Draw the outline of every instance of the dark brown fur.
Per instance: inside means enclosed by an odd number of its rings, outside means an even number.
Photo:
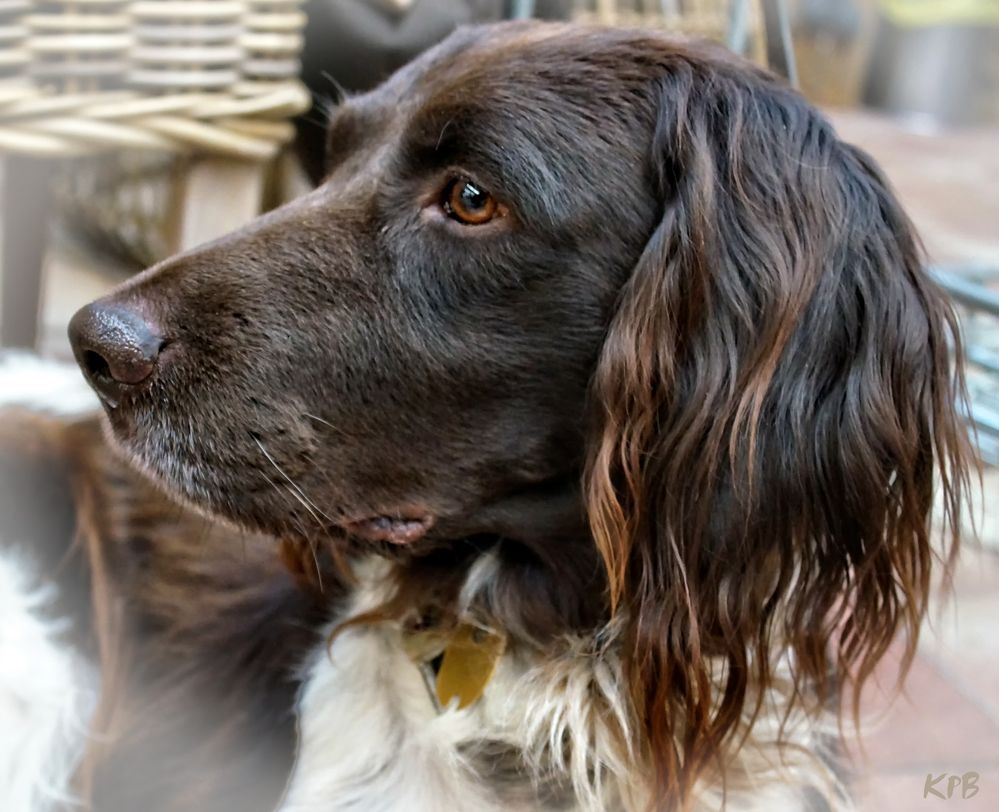
[[[401,593],[391,613],[449,605],[457,573],[482,549],[498,548],[503,564],[495,610],[518,635],[542,652],[568,630],[594,630],[617,613],[624,624],[627,676],[640,729],[638,747],[659,810],[680,807],[698,777],[717,769],[758,686],[768,684],[774,649],[793,652],[798,701],[818,708],[841,679],[864,680],[899,631],[912,654],[930,586],[933,475],[943,488],[944,559],[953,557],[969,462],[956,405],[963,386],[947,355],[959,346],[951,310],[925,274],[912,228],[869,157],[839,140],[823,117],[780,81],[715,47],[642,32],[513,25],[462,30],[374,92],[348,101],[332,118],[329,179],[316,191],[215,243],[155,267],[112,295],[115,304],[144,314],[169,341],[153,380],[108,414],[114,439],[140,467],[199,508],[277,538],[296,538],[308,561],[314,549],[380,550],[397,558]],[[217,647],[232,637],[274,659],[289,655],[266,631],[287,610],[234,599],[244,587],[209,575],[197,589],[220,619],[180,633],[194,647],[156,655],[189,660],[191,681],[218,678]],[[462,226],[439,215],[440,190],[455,173],[471,176],[510,209],[510,217],[483,227]],[[430,516],[428,536],[406,549],[375,546],[349,534],[358,516]],[[140,592],[156,605],[161,583],[192,577],[199,549],[183,546],[178,571],[157,557],[170,523],[158,522],[145,553],[155,565]],[[143,613],[168,627],[185,614],[169,598]],[[706,657],[727,664],[720,697],[711,685]],[[257,663],[238,659],[226,673],[251,680]],[[221,538],[203,548],[221,556]],[[167,594],[193,594],[186,582]]]

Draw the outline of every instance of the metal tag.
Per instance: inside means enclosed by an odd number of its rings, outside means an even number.
[[[455,630],[444,650],[443,657],[436,679],[436,697],[441,708],[446,708],[452,700],[457,699],[459,710],[468,707],[482,696],[506,648],[506,637],[498,633],[467,624],[461,624]]]

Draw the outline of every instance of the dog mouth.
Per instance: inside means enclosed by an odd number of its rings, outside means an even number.
[[[385,542],[402,546],[413,544],[423,538],[434,524],[434,517],[428,514],[421,514],[412,516],[388,515],[374,515],[345,521],[342,526],[348,533],[366,541],[377,542]]]
[[[386,494],[372,504],[364,505],[351,488],[336,494],[314,492],[317,442],[310,423],[296,418],[307,410],[302,406],[287,407],[284,414],[267,413],[268,423],[220,433],[218,425],[201,414],[188,413],[185,420],[176,414],[163,412],[156,400],[162,381],[140,397],[132,397],[123,409],[105,402],[105,433],[116,449],[142,473],[191,506],[239,525],[280,537],[297,536],[311,539],[348,536],[362,542],[405,548],[422,540],[437,523],[437,517],[423,505]],[[246,438],[243,443],[234,442],[229,435]],[[227,449],[229,453],[218,456],[219,449]]]
[[[320,509],[315,500],[283,467],[277,468],[277,462],[269,452],[265,456],[277,469],[251,486],[246,481],[237,487],[228,482],[218,466],[189,459],[187,455],[149,443],[149,436],[118,410],[109,410],[106,426],[113,443],[138,468],[181,498],[213,514],[227,516],[231,521],[283,537],[296,530],[311,538],[326,535],[337,536],[342,533],[364,542],[404,547],[416,544],[426,536],[436,524],[436,516],[420,508],[387,506],[376,512]],[[284,513],[285,497],[296,502],[302,509],[276,523],[274,517]],[[162,432],[152,432],[152,437],[159,437]]]

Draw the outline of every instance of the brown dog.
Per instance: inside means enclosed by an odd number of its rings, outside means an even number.
[[[143,473],[211,518],[174,524],[153,492],[114,504],[118,523],[93,528],[128,551],[106,580],[134,596],[147,658],[195,708],[237,684],[219,714],[238,734],[222,748],[234,769],[197,777],[221,803],[269,759],[245,746],[247,731],[281,750],[271,722],[290,707],[290,674],[303,661],[298,758],[284,810],[625,809],[789,808],[816,788],[838,804],[836,782],[816,756],[820,718],[844,681],[863,682],[900,630],[912,654],[929,591],[934,475],[942,486],[947,556],[954,552],[967,469],[964,433],[954,405],[963,387],[947,356],[958,341],[950,308],[924,272],[912,228],[869,157],[839,140],[827,122],[785,84],[714,46],[644,32],[514,24],[461,30],[373,92],[341,103],[330,122],[328,179],[314,192],[209,245],[162,263],[75,316],[70,331],[79,362],[103,401],[114,445]],[[301,550],[298,584],[273,565],[266,538],[284,539]],[[239,537],[216,519],[257,532],[236,564]],[[163,762],[194,779],[172,739]],[[334,632],[330,656],[313,635],[329,616]],[[176,740],[205,742],[197,718]],[[453,694],[441,688],[457,670],[466,674]],[[112,461],[99,478],[129,476]]]

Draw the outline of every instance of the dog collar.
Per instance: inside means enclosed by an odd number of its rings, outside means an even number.
[[[447,708],[456,700],[458,709],[468,708],[481,697],[494,674],[499,661],[506,649],[507,637],[496,631],[468,623],[461,623],[449,630],[429,629],[407,632],[404,637],[404,649],[423,675],[435,706],[440,712]]]

